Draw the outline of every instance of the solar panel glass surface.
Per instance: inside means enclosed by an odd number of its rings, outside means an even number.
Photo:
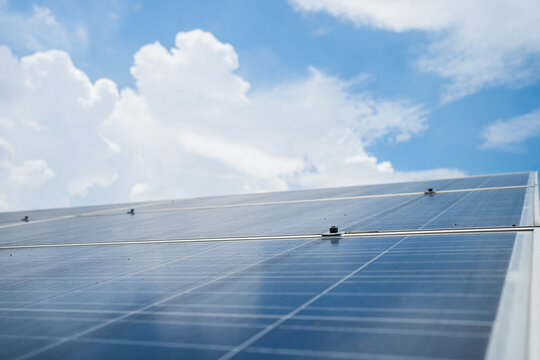
[[[245,348],[242,352],[254,357],[277,356],[294,357],[296,353],[326,357],[334,352],[347,354],[351,358],[376,354],[460,358],[476,358],[485,352],[516,234],[493,234],[342,239],[336,244],[327,239],[259,241],[157,245],[130,245],[103,247],[12,250],[9,259],[3,252],[2,277],[0,323],[1,335],[35,343],[35,350],[55,344],[39,356],[79,358],[106,357],[113,348],[128,348],[125,353],[137,355],[136,348],[142,348],[140,354],[149,354],[154,347],[165,354],[206,358],[219,357],[270,326],[285,319],[267,334]],[[14,348],[6,354],[10,358],[32,350],[32,344],[20,349]]]
[[[378,230],[526,225],[521,219],[526,191],[523,187],[508,189],[353,199],[345,200],[178,210],[180,202],[151,205],[133,215],[120,211],[115,215],[88,216],[0,227],[0,322],[0,357],[17,359],[34,358],[142,358],[259,359],[326,358],[365,359],[428,358],[482,359],[486,352],[516,241],[516,232],[442,235],[321,238],[219,242],[127,244],[111,246],[69,246],[44,249],[43,244],[114,242],[123,240],[322,233],[331,225],[339,225],[341,230]],[[186,200],[182,206],[213,206],[301,200],[423,191],[428,182],[271,194]],[[440,181],[435,189],[466,189],[483,187],[528,185],[529,174]],[[520,237],[531,243],[530,233]]]

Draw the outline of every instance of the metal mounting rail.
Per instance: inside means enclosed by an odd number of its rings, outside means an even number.
[[[101,210],[85,213],[60,216],[56,217],[33,220],[30,216],[25,216],[22,221],[0,225],[0,229],[22,226],[28,226],[34,224],[77,218],[101,216],[118,216],[128,214],[132,215],[150,213],[166,213],[188,211],[206,210],[236,208],[249,207],[256,207],[278,205],[288,205],[306,203],[334,202],[366,199],[385,198],[415,196],[430,196],[438,194],[446,194],[472,192],[493,191],[534,188],[536,185],[515,185],[511,186],[505,186],[443,190],[436,189],[430,192],[415,192],[365,195],[303,199],[261,202],[229,204],[201,206],[179,207],[175,207],[141,210],[139,209],[178,202],[176,200],[158,201],[137,205],[128,205],[116,208],[105,210]]]
[[[536,228],[540,228],[537,226],[505,226],[501,227],[485,227],[463,228],[454,228],[432,229],[406,230],[371,231],[346,231],[341,235],[342,237],[375,236],[399,236],[404,235],[408,236],[413,235],[433,235],[456,234],[483,233],[517,232],[524,231],[532,231]]]
[[[164,244],[187,243],[210,242],[243,241],[287,240],[322,239],[351,238],[355,238],[391,236],[411,236],[434,235],[468,234],[483,233],[494,233],[517,232],[532,231],[540,228],[537,226],[510,226],[506,227],[485,227],[463,228],[437,229],[405,230],[397,230],[347,231],[334,235],[326,233],[324,234],[296,234],[280,235],[258,236],[224,237],[192,238],[179,238],[128,240],[123,240],[103,242],[91,242],[69,243],[5,245],[0,246],[0,250],[7,250],[41,248],[73,247],[92,246],[140,245],[145,244]]]

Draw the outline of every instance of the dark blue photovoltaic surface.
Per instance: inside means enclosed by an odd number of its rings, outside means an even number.
[[[41,248],[8,248],[19,245],[113,242],[123,240],[322,233],[335,224],[342,230],[392,230],[524,225],[520,223],[526,188],[342,200],[218,208],[223,205],[420,192],[431,186],[437,191],[448,190],[528,185],[529,173],[518,174],[396,184],[205,198],[149,203],[0,214],[0,266],[0,359],[141,359],[154,358],[217,359],[231,356],[235,359],[383,359],[406,358],[483,359],[487,347],[515,241],[516,233],[502,233],[343,238],[338,241],[322,239],[216,242]],[[32,219],[27,223],[19,222],[24,213]],[[136,208],[135,216],[124,213],[130,207]],[[64,219],[53,219],[65,215],[79,215]],[[97,211],[99,215],[79,216]]]
[[[484,354],[510,257],[515,234],[464,235],[341,239],[337,245],[328,240],[260,241],[156,245],[130,245],[103,247],[13,250],[1,253],[2,278],[0,324],[1,358],[11,358],[54,344],[50,349],[40,353],[37,358],[144,358],[154,353],[164,357],[215,359],[224,354],[333,286],[331,290],[246,348],[237,358],[292,358],[298,353],[310,357],[330,358],[341,352],[351,358],[361,355],[378,354],[454,358],[480,358]],[[63,338],[76,336],[66,342]]]

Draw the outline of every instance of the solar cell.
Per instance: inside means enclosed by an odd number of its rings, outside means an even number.
[[[108,358],[291,359],[296,358],[389,359],[433,358],[482,359],[490,352],[493,328],[499,329],[501,299],[514,298],[508,290],[508,271],[531,274],[532,232],[519,227],[531,224],[523,209],[532,193],[523,188],[362,199],[206,209],[79,217],[0,228],[0,322],[0,357],[12,359],[63,358],[87,359]],[[376,230],[438,228],[517,225],[515,232],[432,235],[319,237],[315,234],[326,231],[331,224],[338,224],[341,230]],[[39,245],[179,237],[285,234],[314,234],[308,238],[215,242],[128,244],[112,246],[70,246],[47,248]],[[529,174],[461,179],[444,184],[448,186],[520,186],[529,181]],[[312,199],[344,194],[343,188],[309,196],[265,195],[252,200]],[[366,189],[347,188],[346,194],[362,194]],[[225,204],[204,198],[199,204]],[[249,196],[236,199],[236,204],[245,204]],[[16,248],[21,244],[35,245],[29,248]],[[373,187],[376,194],[385,187]]]

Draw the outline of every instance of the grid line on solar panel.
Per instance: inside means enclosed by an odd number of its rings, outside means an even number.
[[[167,304],[167,308],[178,309],[173,311],[144,311],[144,315],[181,315],[205,317],[218,317],[231,318],[242,317],[267,319],[275,319],[276,317],[273,312],[257,313],[242,312],[246,310],[287,310],[291,308],[290,306],[264,305],[257,305],[205,304]],[[410,318],[396,317],[400,319],[424,319],[419,317],[420,314],[428,314],[437,315],[435,321],[439,320],[446,320],[440,316],[448,315],[455,316],[448,320],[456,321],[456,315],[492,315],[492,311],[477,309],[438,309],[412,308],[364,307],[358,307],[342,306],[338,307],[326,306],[310,306],[309,311],[342,312],[342,313],[351,312],[366,314],[362,317],[372,317],[378,313],[394,313],[394,317],[400,314],[416,314],[417,318]],[[1,310],[11,313],[22,313],[26,312],[34,314],[32,318],[35,318],[37,313],[54,313],[56,317],[61,317],[61,314],[94,315],[121,314],[128,312],[127,310],[87,309],[68,309],[63,307],[61,308],[22,308],[18,309],[10,308],[1,308]],[[297,318],[317,320],[327,318],[323,315],[297,315]],[[204,309],[213,308],[224,310],[224,312],[192,312],[196,308]],[[81,303],[70,303],[64,302],[51,304],[66,305],[75,305]],[[374,317],[384,322],[385,317]],[[182,311],[180,309],[189,310],[191,312]],[[470,318],[460,320],[470,321]],[[349,319],[352,317],[348,316],[343,319]],[[238,310],[241,312],[234,312],[231,310]],[[486,320],[479,320],[486,324]],[[85,303],[85,305],[91,305],[91,303]]]
[[[246,349],[246,353],[250,353],[249,358],[253,358],[255,354],[268,354],[275,358],[275,356],[284,356],[316,358],[354,359],[385,360],[434,360],[430,357],[406,356],[397,356],[366,353],[349,353],[341,351],[319,351],[299,350],[272,348],[251,347]],[[126,353],[125,346],[131,346],[144,349],[148,348],[152,349],[152,353],[142,353],[143,356],[156,356],[156,349],[168,348],[185,350],[186,349],[192,349],[224,351],[230,350],[233,346],[169,342],[161,342],[139,340],[137,341],[83,338],[75,340],[75,344],[80,343],[120,345],[119,351]],[[27,336],[24,338],[43,340],[54,340],[59,338],[47,336]],[[157,352],[161,356],[168,355],[172,358],[176,358],[177,353],[169,353]],[[141,352],[139,351],[131,356],[141,356]],[[202,355],[197,354],[199,358]],[[87,357],[92,359],[92,356]]]
[[[419,311],[403,314],[395,313],[393,317],[382,317],[374,312],[360,316],[345,316],[319,315],[314,316],[304,315],[296,316],[293,321],[297,323],[309,324],[318,323],[317,328],[326,329],[333,324],[348,327],[362,325],[365,332],[365,326],[370,324],[374,333],[380,327],[384,328],[401,327],[409,329],[439,329],[443,331],[454,329],[469,329],[480,328],[484,333],[489,331],[493,321],[484,318],[480,312],[464,314],[468,317],[459,320],[460,313],[447,313],[448,317],[441,316],[437,317],[429,317],[430,313]],[[264,329],[270,323],[281,317],[282,315],[247,314],[171,312],[144,312],[145,319],[127,319],[120,321],[124,324],[130,323],[156,325],[164,324],[182,326],[189,325],[193,326],[202,325],[206,326],[218,324],[222,327],[236,328],[235,327]],[[42,316],[31,314],[34,316],[6,316],[3,321],[15,320],[11,324],[22,323],[16,320],[47,321],[47,320],[56,321],[58,325],[64,322],[91,322],[98,323],[107,319],[107,315],[113,315],[114,313],[103,313],[95,311],[91,313],[81,313],[76,316],[72,313],[67,316],[59,316],[58,311],[52,316]],[[20,333],[20,329],[12,327],[11,334]],[[476,319],[473,315],[479,315]],[[159,319],[164,316],[167,319]]]
[[[480,323],[464,324],[470,327],[474,326],[478,327],[480,331],[455,331],[446,329],[442,330],[436,330],[432,328],[423,330],[419,329],[374,328],[372,327],[346,326],[320,326],[298,325],[283,325],[279,329],[298,331],[337,332],[373,334],[408,335],[412,335],[446,337],[463,337],[467,338],[474,337],[489,338],[489,332]],[[215,327],[223,327],[224,323],[194,321],[190,322],[186,321],[159,321],[129,320],[122,322],[126,324],[142,325],[146,324],[165,325],[175,325],[188,326],[193,325]],[[266,324],[237,324],[227,323],[224,327],[233,328],[264,329]],[[95,323],[95,319],[84,318],[80,319],[71,318],[68,320],[80,322]],[[430,325],[449,325],[442,322],[432,322],[426,323]],[[186,347],[187,343],[175,343],[179,346]],[[51,318],[47,318],[42,320],[55,321],[59,319]],[[206,348],[211,348],[213,344],[208,344]],[[55,340],[62,340],[56,336]],[[89,337],[81,337],[78,339],[84,339]],[[232,345],[228,350],[233,350]],[[100,339],[95,340],[100,342]]]
[[[370,316],[320,316],[299,315],[294,319],[296,323],[312,323],[311,320],[320,321],[325,321],[328,323],[343,323],[344,327],[350,328],[353,325],[360,323],[364,324],[381,323],[381,326],[387,325],[406,324],[420,328],[424,325],[433,325],[447,328],[448,329],[460,327],[473,327],[481,328],[483,332],[488,331],[493,323],[492,321],[463,319],[456,319],[397,317],[386,317],[386,318]],[[224,326],[233,328],[236,327],[264,329],[268,324],[268,320],[276,319],[280,317],[279,315],[269,315],[243,316],[245,318],[254,318],[262,321],[258,323],[237,323],[229,321],[231,317],[242,318],[239,315],[227,317],[227,313],[198,313],[196,320],[183,319],[179,320],[167,318],[168,319],[125,319],[121,321],[125,323],[152,324],[185,325]],[[95,322],[101,321],[103,317],[77,316],[62,317],[55,313],[54,316],[37,316],[33,313],[32,316],[16,315],[5,316],[6,319],[23,320],[33,320],[37,319],[55,321],[59,322],[66,321]],[[329,331],[328,330],[336,325],[318,324],[317,329]],[[170,314],[154,313],[146,313],[143,315],[185,315],[190,313],[177,313]],[[300,325],[286,325],[291,329],[295,326]],[[205,316],[210,320],[199,320]],[[366,332],[369,330],[364,327],[361,331]],[[371,329],[373,332],[377,329]]]
[[[373,353],[366,353],[338,351],[323,351],[319,350],[315,351],[305,350],[298,350],[275,348],[253,347],[249,347],[244,351],[250,354],[244,358],[257,359],[253,357],[255,354],[264,355],[270,355],[270,357],[265,357],[260,359],[273,359],[277,356],[282,356],[295,358],[300,357],[311,358],[334,359],[370,360],[436,360],[432,357],[405,356],[401,355],[384,355]],[[449,360],[444,358],[436,358],[439,360]]]
[[[428,297],[426,296],[441,297],[498,297],[499,293],[482,293],[478,294],[472,293],[452,293],[448,292],[430,293],[390,292],[365,292],[360,291],[356,292],[335,292],[327,296],[346,296],[350,297],[381,296],[400,296],[404,295]],[[268,291],[194,291],[193,294],[202,295],[259,295],[276,296],[285,295],[294,296],[317,295],[314,291],[309,292],[303,291],[273,291]],[[126,290],[124,291],[107,289],[106,291],[91,291],[88,293],[96,296],[102,295],[119,294],[133,294],[133,291]],[[55,291],[39,290],[25,291],[9,290],[4,293],[23,293],[26,295],[56,293]],[[137,292],[140,294],[166,294],[170,292],[166,290],[158,291],[151,291],[146,290]],[[49,301],[53,299],[44,299],[39,302]],[[62,294],[57,297],[65,296],[66,294]],[[78,291],[86,290],[86,288]],[[73,295],[73,293],[68,294]]]

